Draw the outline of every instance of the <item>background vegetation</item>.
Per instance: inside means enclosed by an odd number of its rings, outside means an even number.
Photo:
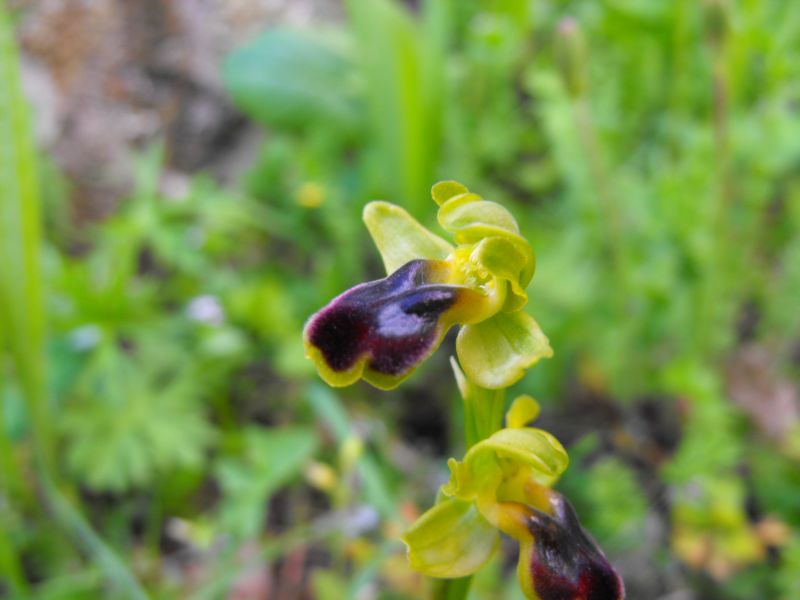
[[[347,0],[300,29],[273,25],[228,45],[209,76],[219,88],[150,60],[186,30],[153,33],[137,52],[145,66],[118,85],[146,81],[157,123],[103,117],[77,100],[65,124],[47,136],[43,87],[25,85],[39,60],[53,70],[59,32],[30,24],[38,6],[0,7],[0,598],[419,598],[423,583],[408,567],[397,535],[430,501],[446,473],[445,458],[460,455],[460,408],[444,351],[400,389],[387,394],[362,385],[335,391],[325,388],[302,355],[301,329],[305,318],[343,290],[381,271],[359,218],[364,203],[377,197],[399,203],[429,225],[434,213],[428,190],[434,180],[452,178],[511,208],[538,254],[538,272],[530,289],[532,308],[557,353],[516,386],[543,403],[542,424],[569,448],[573,463],[560,486],[625,578],[630,599],[797,599],[800,588],[800,3],[777,0],[432,0],[417,2]],[[518,598],[511,545],[473,586],[474,599]],[[121,161],[130,177],[116,177],[104,154],[69,141],[94,117],[93,139],[104,141],[133,128]],[[99,42],[74,34],[89,9],[73,7],[59,22],[86,60],[105,56]],[[180,17],[190,2],[133,2],[124,17]],[[92,100],[123,102],[124,90],[104,83]],[[67,99],[79,85],[73,72],[52,75]],[[196,16],[194,28],[211,28],[211,17]]]

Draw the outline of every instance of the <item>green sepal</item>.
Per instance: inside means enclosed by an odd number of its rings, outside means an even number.
[[[528,395],[519,395],[513,402],[506,414],[506,426],[510,428],[522,428],[535,420],[538,416],[540,412],[540,405],[534,398]]]
[[[474,503],[453,498],[449,498],[436,505],[423,514],[401,538],[407,546],[409,561],[414,569],[430,577],[451,578],[466,576],[476,572],[490,560],[499,545],[499,533],[480,513]]]
[[[387,202],[375,201],[367,204],[363,212],[363,220],[382,257],[387,274],[391,274],[406,263],[418,259],[445,259],[453,250],[452,245],[429,231],[417,221],[406,210]]]
[[[542,358],[551,357],[553,353],[548,340],[534,319],[524,311],[509,313],[501,312],[482,322],[464,326],[457,337],[456,347],[460,363],[466,375],[479,386],[491,389],[508,387],[519,380],[524,374],[524,370],[532,366]]]
[[[433,200],[440,206],[450,199],[461,194],[465,194],[469,192],[468,188],[459,182],[450,180],[435,183],[431,190]]]
[[[474,243],[487,236],[508,234],[519,235],[519,228],[512,214],[504,207],[497,203],[485,200],[473,193],[467,193],[450,198],[439,209],[437,218],[441,226],[447,231],[453,233],[456,242],[460,244]]]
[[[531,480],[544,487],[551,487],[566,469],[569,463],[567,452],[556,438],[544,430],[533,428],[504,428],[471,448],[460,463],[452,458],[448,463],[451,470],[451,479],[442,489],[443,493],[464,500],[471,500],[486,494],[487,490],[496,490],[504,480],[512,478]]]

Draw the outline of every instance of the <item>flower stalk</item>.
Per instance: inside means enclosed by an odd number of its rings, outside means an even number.
[[[461,325],[451,366],[464,404],[465,454],[462,460],[449,459],[450,480],[440,488],[436,503],[403,534],[412,568],[439,581],[430,586],[434,600],[460,600],[467,597],[472,575],[494,557],[503,533],[519,542],[518,581],[530,600],[620,600],[625,596],[622,582],[589,534],[583,529],[567,500],[552,488],[567,467],[569,456],[559,441],[548,432],[529,426],[540,410],[534,398],[518,396],[504,417],[506,390],[540,359],[553,356],[549,343],[536,321],[524,311],[528,298],[526,289],[535,271],[534,252],[508,209],[482,198],[458,182],[448,181],[434,185],[431,196],[439,206],[438,222],[453,238],[454,244],[430,232],[399,207],[383,202],[372,202],[365,207],[364,220],[382,256],[387,273],[385,279],[360,284],[338,296],[308,320],[304,332],[306,355],[315,362],[321,377],[332,386],[350,385],[361,379],[381,389],[392,389],[411,375],[419,364],[434,352],[451,326]]]

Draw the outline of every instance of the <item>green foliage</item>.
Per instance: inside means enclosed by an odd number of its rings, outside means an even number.
[[[237,50],[228,57],[223,69],[225,85],[240,108],[264,125],[305,130],[323,127],[329,130],[340,129],[344,133],[352,134],[362,129],[361,109],[355,96],[357,84],[354,68],[335,48],[312,35],[281,28],[276,28],[266,32],[246,46]]]
[[[780,570],[778,574],[778,584],[780,591],[780,596],[781,600],[788,600],[796,596],[800,591],[800,582],[797,577],[797,573],[800,568],[800,540],[795,536],[786,549],[782,557]]]
[[[271,495],[297,475],[315,451],[318,443],[312,429],[300,427],[269,430],[248,429],[242,434],[243,451],[241,457],[224,459],[217,464],[216,472],[226,498],[220,518],[222,527],[227,531],[244,538],[254,537],[262,527],[265,516],[265,508]]]
[[[654,598],[691,587],[696,595],[748,600],[797,598],[800,520],[797,430],[781,439],[766,437],[750,415],[776,410],[765,391],[747,413],[736,408],[727,366],[744,344],[765,350],[775,374],[797,388],[796,346],[800,337],[800,85],[800,3],[780,1],[547,0],[343,1],[342,21],[300,31],[275,26],[231,54],[222,66],[223,82],[234,104],[266,132],[246,174],[221,186],[204,172],[173,180],[170,146],[154,145],[134,157],[132,187],[107,219],[88,224],[69,202],[77,195],[47,156],[36,161],[9,13],[0,11],[0,596],[53,598],[142,597],[132,573],[153,597],[224,597],[255,581],[326,598],[372,589],[382,598],[420,598],[425,590],[409,570],[397,537],[425,509],[447,474],[440,455],[458,443],[444,405],[446,358],[436,357],[390,400],[359,385],[337,394],[319,385],[298,338],[306,316],[354,283],[379,276],[380,264],[359,221],[366,202],[380,198],[396,205],[375,237],[413,239],[408,213],[434,231],[428,188],[435,180],[457,178],[509,210],[538,252],[536,285],[516,279],[556,353],[517,388],[542,400],[542,419],[566,438],[573,464],[559,483],[614,562],[636,555],[663,576],[652,578]],[[471,587],[473,599],[520,597],[504,545]],[[467,451],[506,410],[499,395],[466,406]],[[660,405],[677,423],[638,419],[641,398]],[[487,247],[479,257],[496,274],[515,253]],[[657,557],[642,556],[650,522],[658,521],[670,542],[650,539]],[[332,467],[333,483],[322,485],[305,471],[312,460]],[[454,231],[471,222],[454,210],[441,223]],[[393,271],[418,244],[383,258]],[[641,485],[663,491],[664,506],[652,506]],[[519,426],[534,409],[521,403],[509,422]],[[498,343],[492,359],[506,363],[501,352],[520,345]],[[357,447],[348,470],[336,456]]]
[[[743,452],[742,443],[736,429],[736,414],[730,405],[725,401],[719,381],[714,373],[694,365],[677,365],[667,375],[670,385],[676,392],[685,394],[690,401],[692,413],[684,432],[684,439],[678,451],[664,471],[665,479],[677,484],[684,484],[698,476],[712,476],[731,472],[741,460]]]
[[[0,5],[0,82],[4,91],[0,97],[0,208],[0,329],[0,350],[9,353],[18,372],[30,415],[39,433],[43,460],[50,465],[49,435],[44,394],[44,364],[43,360],[44,326],[42,283],[40,273],[40,247],[41,231],[35,157],[33,148],[28,105],[23,96],[13,31],[4,5]]]
[[[314,572],[313,583],[313,587],[316,597],[322,600],[335,600],[346,596],[348,587],[347,582],[343,577],[334,571],[318,570]]]
[[[151,484],[158,477],[164,477],[179,469],[200,469],[203,464],[205,451],[213,438],[213,430],[207,422],[197,399],[200,395],[197,374],[187,367],[175,372],[158,363],[150,364],[133,361],[104,344],[95,353],[76,387],[75,396],[65,411],[60,424],[68,445],[66,462],[77,479],[93,490],[119,492]]]
[[[24,99],[19,71],[19,61],[8,14],[4,2],[0,2],[0,82],[4,91],[0,98],[0,227],[0,362],[0,386],[5,378],[7,351],[18,375],[30,426],[37,490],[44,500],[46,509],[63,531],[97,562],[108,582],[117,591],[132,599],[139,600],[145,597],[140,585],[127,567],[101,539],[58,487],[55,468],[55,439],[52,432],[47,388],[45,350],[45,320],[41,259],[42,250],[38,187],[28,106]],[[11,547],[2,553],[0,565],[14,592],[27,596],[29,586],[23,575],[21,558]],[[0,452],[3,456],[3,467],[18,478],[21,485],[25,475],[11,455],[13,446],[7,439],[5,423],[0,423]],[[0,536],[9,539],[4,523],[0,523]],[[40,502],[34,500],[33,505],[41,511]]]
[[[422,3],[421,18],[418,22],[403,6],[390,0],[365,1],[345,0],[345,5],[356,44],[355,50],[364,81],[364,89],[369,118],[369,135],[374,154],[365,158],[370,187],[381,196],[387,194],[419,216],[423,215],[425,193],[434,177],[442,138],[442,125],[446,84],[443,56],[450,26],[449,9],[451,2],[426,0]]]
[[[584,493],[591,503],[591,507],[583,513],[586,517],[586,524],[603,544],[607,551],[634,548],[640,540],[641,532],[647,514],[648,504],[631,469],[615,458],[603,460],[594,465],[586,476]]]
[[[765,512],[779,517],[795,527],[800,527],[800,471],[797,459],[775,451],[771,446],[762,443],[752,446],[749,453],[749,464],[753,471],[753,478],[755,495]]]
[[[238,105],[259,122],[287,131],[301,131],[332,154],[353,149],[349,138],[360,133],[365,139],[359,146],[358,168],[361,175],[357,190],[348,189],[365,198],[386,196],[405,205],[415,214],[424,214],[425,193],[434,177],[442,139],[443,105],[446,89],[443,55],[449,31],[448,2],[426,2],[419,23],[405,8],[390,0],[377,0],[373,2],[344,2],[352,33],[351,44],[338,44],[312,32],[299,33],[282,29],[271,30],[229,57],[224,68],[225,81]],[[324,184],[340,185],[337,173],[328,173]],[[337,46],[348,47],[350,57],[342,54]]]

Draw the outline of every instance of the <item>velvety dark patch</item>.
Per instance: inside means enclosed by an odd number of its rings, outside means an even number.
[[[536,592],[544,600],[619,600],[624,598],[624,588],[620,578],[589,534],[581,527],[574,509],[561,495],[555,497],[554,515],[550,516],[534,509],[528,526],[535,539],[535,550],[531,559],[530,567]]]
[[[428,261],[416,260],[408,263],[386,278],[359,285],[339,296],[312,318],[307,330],[309,342],[318,349],[331,369],[339,372],[349,370],[364,354],[369,355],[368,365],[373,371],[389,375],[401,375],[409,370],[425,357],[442,333],[438,325],[440,317],[458,300],[459,288],[447,285],[426,283],[428,272]]]

